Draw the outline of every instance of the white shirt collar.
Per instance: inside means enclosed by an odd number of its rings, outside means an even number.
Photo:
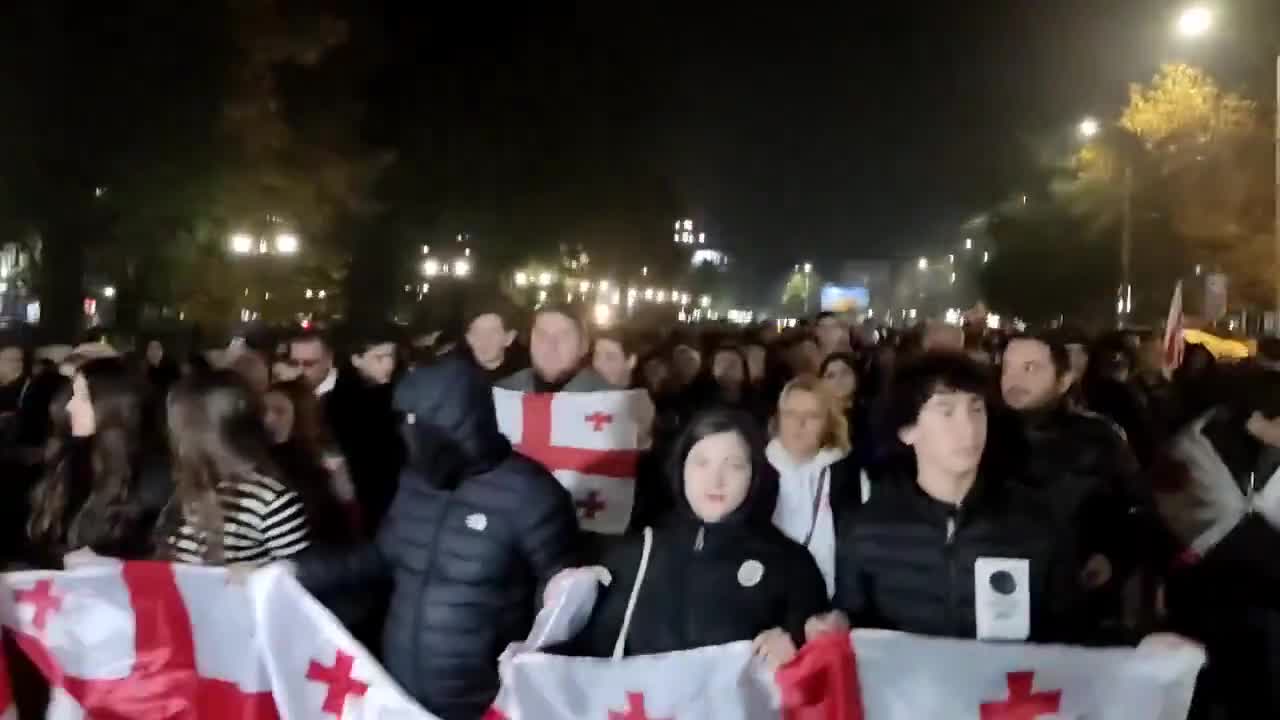
[[[322,397],[328,394],[335,388],[338,375],[337,368],[331,368],[326,377],[315,390],[315,397]]]

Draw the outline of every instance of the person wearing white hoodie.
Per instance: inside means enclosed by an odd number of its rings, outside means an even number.
[[[772,521],[785,535],[808,548],[823,576],[829,597],[835,593],[836,519],[843,508],[862,504],[870,495],[870,486],[865,474],[860,471],[851,455],[847,422],[837,400],[820,380],[814,376],[802,375],[789,382],[780,394],[777,411],[770,424],[772,438],[766,449],[766,458],[779,474],[779,494]]]

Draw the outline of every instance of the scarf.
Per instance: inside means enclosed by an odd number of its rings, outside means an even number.
[[[849,452],[830,448],[821,450],[816,456],[806,462],[796,462],[778,440],[774,438],[766,448],[766,457],[779,475],[779,494],[773,517],[774,524],[788,537],[798,543],[804,544],[814,559],[824,579],[829,597],[834,594],[836,538],[830,499],[831,485],[830,466],[847,456]]]

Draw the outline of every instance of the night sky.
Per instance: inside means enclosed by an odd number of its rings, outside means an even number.
[[[1180,4],[1166,0],[936,0],[892,3],[779,3],[693,8],[587,3],[575,8],[538,2],[536,12],[487,6],[460,17],[397,4],[362,3],[352,51],[375,58],[371,72],[370,134],[401,149],[403,164],[433,172],[451,214],[464,218],[505,217],[513,228],[565,237],[668,232],[672,213],[689,214],[740,258],[744,270],[764,276],[791,261],[907,256],[954,238],[960,220],[1033,183],[1035,148],[1064,138],[1083,114],[1113,115],[1126,100],[1127,82],[1148,80],[1163,59],[1189,59],[1222,65],[1221,57],[1190,57],[1170,39],[1171,20]]]

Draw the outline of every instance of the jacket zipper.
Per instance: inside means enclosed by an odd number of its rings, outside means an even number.
[[[453,493],[449,493],[441,512],[441,517],[433,534],[432,539],[431,553],[425,566],[419,586],[418,600],[415,604],[413,626],[416,634],[421,628],[422,617],[428,595],[428,585],[439,554],[439,542],[441,534],[448,519],[448,512],[454,500]],[[424,677],[420,664],[421,648],[415,637],[411,643],[412,649],[412,666],[414,674],[415,682]]]
[[[693,555],[686,564],[684,571],[683,584],[686,591],[690,587],[694,568],[694,564],[697,559],[697,555],[703,551],[705,544],[705,525],[700,525],[693,544]],[[682,603],[683,607],[682,627],[684,635],[683,639],[686,645],[693,636],[692,629],[692,615],[690,611],[690,603]]]
[[[957,569],[955,560],[954,543],[961,508],[958,504],[955,511],[948,513],[946,521],[946,533],[944,545],[944,553],[948,574],[944,620],[945,631],[949,634],[954,625],[955,607],[955,587],[957,579]]]

